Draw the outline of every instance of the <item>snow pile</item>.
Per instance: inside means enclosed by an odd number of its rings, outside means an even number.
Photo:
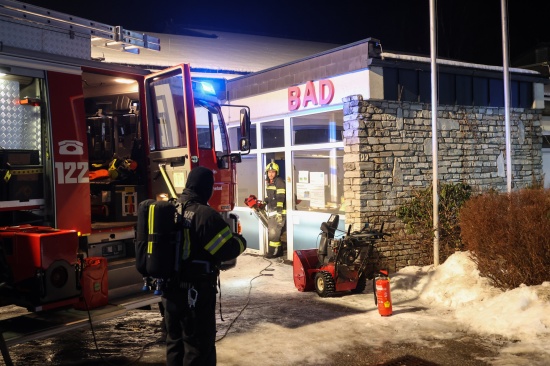
[[[438,306],[454,310],[456,319],[473,331],[488,334],[496,334],[513,340],[530,341],[540,336],[550,337],[550,281],[537,286],[524,286],[508,291],[502,291],[491,286],[488,280],[480,276],[477,268],[468,252],[459,252],[454,254],[434,270],[433,266],[419,267],[407,267],[397,273],[392,281],[392,291],[396,289],[396,296],[401,290],[407,297],[418,296],[422,302],[431,306]]]

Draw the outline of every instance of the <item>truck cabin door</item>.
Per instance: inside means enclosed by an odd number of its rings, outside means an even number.
[[[206,95],[200,89],[194,92],[188,65],[179,65],[146,77],[146,94],[150,169],[152,194],[166,193],[176,198],[184,188],[187,175],[192,168],[201,165],[213,170],[215,178],[214,193],[209,205],[220,211],[229,211],[233,208],[235,184],[234,163],[229,156],[230,152],[227,132],[218,101],[213,95]]]

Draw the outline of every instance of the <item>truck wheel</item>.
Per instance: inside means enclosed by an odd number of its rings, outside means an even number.
[[[333,295],[335,291],[335,282],[330,272],[326,271],[319,271],[315,277],[315,289],[317,293],[320,297],[329,297]]]
[[[350,291],[353,293],[356,294],[363,293],[366,287],[367,278],[366,275],[363,274],[358,278],[356,287]]]

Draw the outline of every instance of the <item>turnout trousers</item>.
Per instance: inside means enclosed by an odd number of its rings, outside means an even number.
[[[195,306],[191,307],[189,303],[189,288],[175,288],[169,289],[163,293],[162,302],[165,309],[165,322],[167,331],[166,344],[167,366],[211,366],[216,365],[216,349],[215,345],[216,327],[215,313],[216,297],[216,284],[208,282],[192,285],[197,292]]]

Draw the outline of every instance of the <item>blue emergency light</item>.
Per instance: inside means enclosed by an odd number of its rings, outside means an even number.
[[[213,85],[207,82],[201,81],[202,82],[197,82],[197,85],[200,90],[206,94],[215,95],[216,95],[215,89],[214,89]]]

